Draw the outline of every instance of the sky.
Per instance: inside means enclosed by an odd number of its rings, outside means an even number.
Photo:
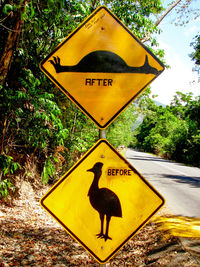
[[[184,26],[175,26],[173,22],[174,19],[177,15],[175,11],[172,11],[162,22],[159,26],[161,27],[162,32],[157,38],[160,48],[164,49],[165,53],[165,59],[167,64],[170,65],[170,69],[165,69],[163,73],[151,84],[152,95],[158,95],[155,100],[167,105],[169,105],[177,91],[180,91],[184,93],[192,92],[196,96],[200,95],[200,81],[198,84],[198,77],[197,73],[192,71],[194,63],[189,56],[190,53],[194,51],[190,45],[195,35],[200,34],[200,16],[197,20],[192,20]],[[193,7],[200,8],[199,0],[191,0],[194,2]],[[165,6],[169,0],[163,0]]]

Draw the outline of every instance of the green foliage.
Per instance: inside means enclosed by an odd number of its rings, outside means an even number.
[[[68,135],[68,130],[64,128],[60,119],[61,113],[60,109],[54,99],[54,94],[47,92],[42,92],[40,88],[40,81],[36,78],[35,78],[30,70],[25,71],[26,76],[20,79],[21,84],[23,89],[13,90],[9,88],[5,88],[1,95],[2,101],[0,107],[8,117],[10,122],[10,128],[7,129],[12,134],[14,129],[17,130],[15,134],[15,139],[18,144],[25,144],[32,147],[36,147],[42,149],[48,146],[50,140],[52,140],[51,147],[56,145],[63,144]]]
[[[43,171],[41,176],[43,185],[46,185],[48,183],[49,179],[52,179],[55,171],[56,170],[55,166],[55,162],[57,162],[57,159],[54,157],[50,157],[48,158],[47,158],[44,164]]]
[[[5,4],[3,10],[3,12],[6,16],[7,15],[15,8],[10,4]]]
[[[21,168],[20,164],[14,161],[12,157],[7,155],[0,155],[0,197],[7,198],[9,190],[10,191],[15,192],[15,188],[11,181],[11,177],[10,176],[14,174],[19,168]]]
[[[78,160],[98,139],[98,129],[84,114],[59,91],[39,69],[39,63],[100,4],[105,4],[140,38],[144,38],[147,32],[150,37],[148,45],[153,49],[157,48],[157,44],[154,33],[160,33],[159,28],[154,25],[154,20],[159,13],[163,10],[160,0],[155,0],[113,1],[107,0],[103,1],[73,0],[46,0],[42,1],[34,0],[26,1],[25,11],[20,15],[23,22],[23,28],[14,51],[13,60],[6,79],[0,91],[0,120],[2,128],[0,132],[1,147],[4,153],[11,155],[13,150],[20,149],[20,153],[37,157],[37,168],[41,175],[43,184],[45,184],[64,172]],[[126,146],[132,141],[132,127],[137,115],[135,105],[130,105],[107,130],[107,135],[110,142],[116,147],[122,144]],[[17,22],[18,12],[24,1],[9,1],[2,1],[2,9],[0,12],[0,20],[3,24],[0,40],[0,53],[2,53],[7,40],[9,31],[7,29],[12,29]],[[62,163],[59,167],[55,155],[59,146],[63,146]],[[4,178],[4,188],[10,188],[9,178]],[[156,53],[161,59],[164,55],[162,50],[155,50]]]
[[[66,143],[65,144],[68,150],[67,158],[67,163],[65,166],[67,169],[73,165],[80,157],[82,155],[96,142],[98,138],[99,132],[96,126],[92,123],[90,119],[83,114],[71,101],[68,101],[68,112],[66,115],[66,109],[63,110],[63,114],[65,118],[65,124],[68,129],[70,129],[70,138],[68,138]]]
[[[15,171],[17,171],[17,169],[21,167],[19,163],[13,161],[13,157],[6,155],[0,155],[0,163],[1,175],[1,179],[4,175],[5,178],[7,175],[14,174]]]
[[[190,54],[191,59],[194,61],[195,65],[195,66],[194,70],[198,72],[199,74],[200,72],[200,35],[196,35],[198,36],[195,36],[194,40],[191,44],[192,48],[193,46],[194,52]]]
[[[135,131],[136,147],[137,147],[146,151],[156,153],[164,157],[173,159],[177,161],[188,163],[196,166],[200,166],[200,158],[199,154],[200,144],[199,136],[200,128],[199,118],[200,112],[200,98],[193,99],[192,93],[184,94],[180,92],[177,92],[170,106],[164,107],[158,107],[155,105],[148,105],[148,111],[143,110],[145,115],[143,121]]]
[[[110,141],[114,147],[115,145],[116,149],[118,146],[123,145],[126,147],[129,145],[132,139],[132,128],[135,121],[136,121],[137,115],[135,112],[135,105],[133,104],[131,104],[125,111],[121,113],[119,117],[108,127],[106,136],[107,136],[108,141]]]
[[[148,1],[144,0],[124,0],[120,1],[100,1],[104,4],[109,6],[116,16],[120,18],[124,23],[124,24],[128,26],[131,31],[136,34],[136,36],[140,39],[144,38],[148,32],[148,34],[150,39],[149,40],[148,44],[151,46],[157,46],[157,42],[155,38],[154,36],[153,38],[153,33],[160,33],[160,29],[156,26],[154,22],[157,15],[161,13],[163,11],[162,2],[159,0],[152,0]]]
[[[15,187],[13,185],[8,179],[3,179],[5,180],[0,181],[0,198],[2,197],[6,199],[8,195],[9,190],[10,191],[14,192],[15,191]]]

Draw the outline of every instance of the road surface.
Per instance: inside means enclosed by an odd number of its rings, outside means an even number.
[[[127,149],[126,153],[126,157],[133,167],[149,181],[152,186],[166,199],[166,204],[169,208],[173,214],[192,217],[196,217],[200,218],[200,168],[190,167],[177,163],[162,159],[153,155],[141,152],[131,149]]]

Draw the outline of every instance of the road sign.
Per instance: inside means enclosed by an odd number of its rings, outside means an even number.
[[[163,65],[136,37],[112,12],[102,5],[96,10],[40,63],[40,68],[78,107],[100,128],[105,128],[135,99],[164,69]]]
[[[147,222],[161,207],[165,203],[163,198],[128,161],[121,156],[106,140],[101,139],[63,176],[40,201],[43,208],[88,251],[95,259],[101,263],[105,263],[138,231],[144,226]]]

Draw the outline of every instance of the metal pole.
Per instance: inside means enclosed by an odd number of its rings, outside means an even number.
[[[103,130],[99,129],[99,139],[102,139],[100,138],[105,139],[106,139],[106,131],[104,128]],[[101,264],[98,266],[102,267],[106,267],[106,264]]]
[[[106,139],[106,131],[104,128],[103,130],[99,129],[99,139],[104,138],[102,139]]]

